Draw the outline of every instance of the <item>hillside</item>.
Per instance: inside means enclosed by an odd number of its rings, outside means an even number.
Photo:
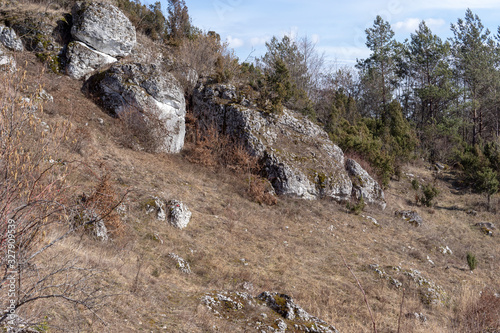
[[[32,237],[15,247],[27,273],[17,281],[18,300],[29,294],[41,296],[17,309],[21,324],[30,327],[15,332],[325,332],[330,324],[340,332],[373,332],[373,324],[358,283],[363,287],[378,332],[496,332],[500,327],[500,284],[500,246],[497,230],[480,222],[497,224],[498,198],[493,196],[490,210],[484,195],[472,192],[464,183],[461,170],[448,166],[439,167],[420,158],[402,164],[399,177],[392,176],[384,190],[385,210],[376,205],[366,205],[359,213],[347,207],[360,201],[339,202],[327,196],[306,200],[294,195],[277,195],[275,204],[258,203],[251,191],[253,179],[258,176],[249,167],[204,163],[197,152],[201,145],[196,128],[188,121],[193,115],[188,108],[185,143],[180,153],[151,151],[141,146],[140,132],[131,134],[127,122],[111,113],[95,95],[90,98],[81,81],[53,71],[33,51],[11,52],[17,64],[17,71],[2,71],[2,152],[0,164],[5,171],[2,181],[1,223],[27,216],[39,222],[20,231]],[[25,183],[29,193],[26,206],[32,207],[32,192],[44,196],[66,207],[27,213],[6,214],[17,201],[6,200]],[[188,226],[181,230],[158,218],[156,201],[180,200],[193,212]],[[83,222],[90,210],[96,211],[109,230],[109,239],[105,241],[95,233],[95,223]],[[421,192],[414,179],[422,186],[430,184],[439,191],[429,208],[415,199]],[[295,304],[324,322],[305,316],[286,316],[286,296],[292,297]],[[421,225],[409,223],[395,213],[403,210],[414,210],[422,219]],[[1,305],[7,309],[7,276],[2,274]],[[138,35],[138,50],[156,46],[147,37]],[[277,305],[273,310],[260,295],[265,291],[273,293]],[[120,59],[120,64],[136,62],[142,54],[132,53]],[[22,166],[36,164],[26,156],[38,157],[41,172]],[[472,272],[467,262],[468,253],[476,257],[478,266]],[[54,241],[59,240],[33,259],[28,255]],[[35,190],[48,173],[47,188]],[[20,124],[20,130],[10,135],[7,127]],[[0,246],[5,246],[8,229],[4,227]],[[102,78],[104,72],[91,72],[95,79]],[[67,12],[61,10],[50,14],[57,18]],[[0,328],[7,330],[8,325],[0,321]],[[24,191],[19,191],[19,200],[24,200]],[[222,133],[211,140],[223,140]],[[8,182],[21,179],[14,187]],[[7,271],[6,259],[0,261]],[[15,116],[26,121],[16,123]],[[34,131],[26,134],[24,126]],[[28,10],[43,11],[35,6]]]

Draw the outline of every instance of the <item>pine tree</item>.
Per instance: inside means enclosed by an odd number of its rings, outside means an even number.
[[[168,12],[167,29],[167,33],[168,37],[173,44],[177,43],[184,38],[189,37],[192,29],[187,7],[184,0],[168,0]]]
[[[358,60],[356,67],[360,70],[361,82],[365,107],[370,115],[383,118],[386,116],[387,108],[392,99],[392,94],[396,83],[395,70],[395,50],[396,44],[394,40],[394,33],[389,23],[383,20],[381,16],[376,17],[373,27],[365,30],[367,38],[366,45],[372,52],[369,58],[362,60]]]

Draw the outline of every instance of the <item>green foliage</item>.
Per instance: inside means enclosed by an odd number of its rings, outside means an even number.
[[[176,45],[183,39],[191,37],[196,31],[196,29],[193,30],[188,12],[188,9],[186,5],[184,0],[168,0],[168,17],[166,29],[168,38],[171,44]]]
[[[498,170],[500,155],[498,145],[494,143],[488,143],[483,146],[478,145],[472,146],[466,146],[463,152],[459,153],[458,160],[463,170],[464,178],[467,184],[480,193],[484,193],[487,197],[488,205],[488,209],[490,208],[491,196],[497,193],[499,190],[500,183],[498,173],[494,170]]]
[[[420,187],[420,185],[417,179],[413,179],[411,182],[411,183],[413,190],[418,191]]]
[[[284,106],[286,106],[310,116],[314,118],[315,112],[312,103],[309,99],[306,92],[301,88],[307,86],[308,79],[307,68],[304,55],[300,52],[296,43],[289,36],[284,36],[281,41],[274,37],[266,44],[267,50],[266,54],[259,60],[260,67],[265,74],[265,80],[261,105],[266,109],[274,113],[281,113]],[[269,107],[265,105],[268,99],[271,104]]]
[[[360,198],[357,203],[353,204],[348,202],[347,205],[347,209],[351,211],[353,214],[358,215],[363,211],[366,205],[363,198]]]
[[[470,269],[472,271],[476,268],[478,263],[476,258],[472,253],[468,252],[467,253],[467,262]]]
[[[167,21],[163,14],[161,7],[161,3],[158,1],[148,6],[141,4],[141,1],[137,0],[118,0],[117,4],[120,9],[123,10],[137,30],[143,33],[154,40],[164,39],[167,27]]]
[[[336,143],[347,153],[354,152],[366,160],[376,170],[383,185],[387,186],[391,176],[395,174],[398,169],[398,165],[411,159],[418,142],[414,131],[403,116],[401,108],[397,102],[389,103],[386,119],[362,118],[356,119],[351,123],[341,115],[345,112],[355,109],[355,100],[338,92],[334,96],[329,117],[325,121],[325,127],[332,139]]]
[[[486,167],[477,173],[478,183],[477,187],[480,192],[486,194],[488,202],[488,211],[490,208],[491,196],[498,192],[499,188],[499,182],[498,178],[497,173],[490,168]]]
[[[423,204],[423,205],[427,207],[431,207],[432,206],[432,202],[439,194],[439,190],[435,187],[430,184],[427,184],[422,188],[423,192],[423,196],[419,198],[419,202]]]

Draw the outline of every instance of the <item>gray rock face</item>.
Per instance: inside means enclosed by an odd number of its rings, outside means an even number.
[[[344,166],[344,156],[342,150],[331,142],[326,132],[306,118],[285,109],[282,115],[271,115],[237,104],[238,97],[234,87],[222,85],[207,86],[199,85],[194,92],[194,115],[198,118],[200,126],[204,129],[214,125],[220,133],[226,134],[240,141],[251,154],[260,158],[264,165],[264,169],[277,194],[295,196],[306,199],[314,199],[322,197],[330,197],[338,201],[348,200],[352,191],[352,184]]]
[[[72,42],[68,44],[66,56],[67,57],[66,74],[73,78],[79,79],[107,64],[113,63],[117,61],[117,59],[106,54],[94,50],[82,43],[77,41],[78,42]]]
[[[135,28],[124,14],[116,7],[107,3],[92,2],[88,3],[79,3],[73,7],[72,13],[73,17],[73,25],[71,29],[72,36],[77,40],[82,42],[99,51],[114,57],[121,57],[129,55],[136,42],[136,33]]]
[[[0,25],[0,43],[4,45],[7,48],[14,51],[23,51],[24,49],[23,44],[21,40],[17,35],[15,31],[11,28],[6,27],[2,25]]]
[[[346,164],[346,169],[350,175],[353,186],[353,195],[358,199],[363,198],[364,202],[370,204],[375,204],[379,206],[385,210],[386,204],[383,191],[379,184],[354,160],[350,159],[347,159]]]
[[[99,100],[103,107],[111,113],[119,116],[125,111],[136,112],[150,120],[154,121],[159,127],[155,135],[161,142],[157,146],[157,152],[176,153],[183,149],[185,133],[185,118],[186,110],[184,94],[176,79],[169,73],[160,71],[156,65],[130,64],[115,65],[106,71],[93,76],[84,84],[84,89]]]
[[[403,210],[405,211],[397,211],[396,210],[395,215],[400,217],[404,220],[416,226],[421,226],[421,225],[423,221],[421,217],[417,212],[408,210]]]
[[[186,205],[181,202],[177,200],[170,200],[167,204],[169,222],[175,227],[180,229],[184,229],[188,224],[192,215],[191,211],[190,211]]]
[[[296,304],[290,296],[283,294],[266,292],[262,292],[257,298],[265,303],[266,305],[286,319],[292,321],[297,320],[312,323],[311,328],[308,332],[327,333],[338,333],[337,329],[322,320],[307,313],[306,311]]]
[[[16,70],[16,62],[14,58],[10,55],[5,52],[1,46],[0,49],[0,70],[12,72]]]

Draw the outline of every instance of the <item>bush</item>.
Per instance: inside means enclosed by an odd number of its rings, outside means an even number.
[[[347,203],[347,209],[352,213],[356,215],[359,215],[364,209],[366,205],[363,198],[361,198],[355,203]]]
[[[429,184],[428,184],[423,187],[423,196],[419,197],[419,202],[425,206],[427,207],[431,207],[432,206],[432,202],[437,195],[439,194],[439,190],[435,187]]]
[[[454,326],[455,332],[464,333],[477,333],[496,332],[500,331],[500,297],[498,297],[491,291],[485,290],[481,292],[479,299],[475,300],[471,300],[465,304],[465,308],[457,312],[454,321]]]
[[[476,258],[472,253],[468,252],[467,253],[467,262],[470,269],[472,272],[477,266],[477,262]]]

